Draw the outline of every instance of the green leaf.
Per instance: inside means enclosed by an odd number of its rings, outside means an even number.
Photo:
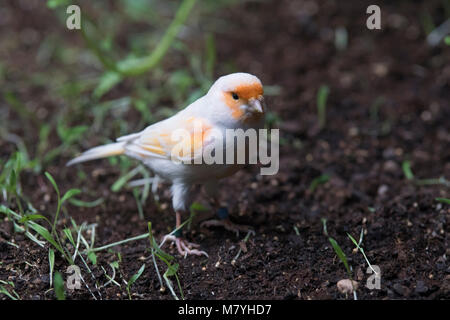
[[[326,122],[326,104],[327,100],[330,90],[328,86],[326,85],[322,85],[319,89],[317,95],[317,105],[318,113],[319,127],[322,128],[325,126]]]
[[[347,234],[348,236],[355,245],[358,249],[359,247],[359,245],[355,239],[348,233]]]
[[[411,162],[407,160],[404,160],[402,164],[402,169],[405,176],[408,180],[412,180],[414,179],[414,175],[411,169]]]
[[[154,244],[154,250],[155,250],[154,254],[160,259],[167,264],[171,264],[169,263],[174,260],[174,257],[160,249],[157,244],[156,244],[156,248]],[[154,242],[156,243],[156,241]]]
[[[435,198],[436,201],[446,204],[449,204],[450,206],[450,199],[444,198]]]
[[[325,183],[329,181],[330,177],[330,175],[326,174],[324,174],[320,176],[315,178],[311,183],[309,187],[309,191],[312,192],[314,192],[318,186]]]
[[[202,204],[198,202],[193,202],[190,207],[190,212],[192,213],[203,212],[208,211],[208,208]]]
[[[47,3],[47,7],[51,9],[54,9],[61,6],[67,6],[69,4],[69,0],[48,0]]]
[[[63,228],[63,233],[65,234],[67,238],[74,247],[76,246],[72,233],[72,232],[69,228],[65,228],[64,230]]]
[[[82,25],[81,28],[81,34],[87,46],[96,56],[106,69],[111,70],[116,70],[116,64],[115,62],[100,45],[101,41],[100,41],[93,36],[100,33],[94,23],[85,15],[81,21]]]
[[[98,85],[95,89],[93,93],[93,96],[97,99],[101,98],[102,96],[108,92],[115,86],[122,81],[122,76],[118,73],[114,71],[107,71],[101,77]]]
[[[343,252],[341,248],[338,244],[333,238],[329,237],[329,240],[334,250],[341,261],[344,265],[350,277],[351,273],[346,256],[344,252]]]
[[[89,260],[91,261],[93,265],[96,265],[97,263],[97,257],[95,253],[91,251],[90,251],[87,256],[88,256]]]
[[[81,192],[81,190],[77,189],[69,189],[64,195],[61,200],[61,204],[63,203],[67,200],[71,198],[76,195],[80,194]]]
[[[128,288],[130,288],[134,283],[142,274],[145,268],[145,264],[143,264],[136,274],[133,275],[130,279],[127,284]]]
[[[327,225],[327,219],[325,218],[321,218],[321,220],[323,227],[323,233],[327,236],[328,236]]]
[[[14,300],[18,300],[18,298],[17,298],[12,295],[2,286],[0,286],[0,293],[2,293],[9,297],[10,299]]]
[[[53,275],[54,266],[55,256],[54,250],[50,248],[49,251],[49,258],[50,276],[50,287],[52,287]]]
[[[59,189],[54,179],[49,172],[45,172],[45,175],[49,181],[50,181],[58,196],[59,199],[60,195]]]
[[[38,220],[39,219],[43,219],[47,220],[45,216],[37,214],[28,214],[26,215],[17,222],[22,223],[24,223],[30,221]]]
[[[48,124],[43,124],[39,130],[39,141],[37,149],[38,154],[41,156],[45,150],[47,148],[49,139],[48,138],[51,131],[51,126]]]
[[[133,188],[133,194],[135,198],[138,210],[139,217],[142,221],[144,218],[144,213],[143,209],[142,204],[139,198],[139,188]]]
[[[118,70],[124,75],[129,76],[138,75],[147,72],[156,66],[166,54],[187,18],[197,0],[183,0],[176,13],[175,17],[166,31],[163,37],[159,42],[157,46],[150,55],[140,58],[131,58],[120,61],[117,65]]]
[[[75,206],[80,207],[85,207],[90,208],[95,207],[103,203],[105,199],[101,198],[90,202],[88,202],[73,198],[71,198],[70,200],[69,198],[69,203]]]
[[[12,215],[14,218],[19,219],[20,219],[21,216],[20,215],[9,208],[3,205],[0,205],[0,212],[4,213],[5,214],[9,217]]]
[[[16,170],[12,169],[10,174],[9,183],[10,187],[13,192],[16,192],[17,182]]]
[[[31,229],[32,228],[34,230],[46,240],[54,246],[58,251],[64,255],[64,252],[60,245],[58,244],[48,230],[40,225],[35,223],[29,225]]]
[[[65,295],[63,278],[59,272],[56,272],[54,276],[54,286],[55,294],[58,300],[65,300]]]
[[[169,277],[172,276],[174,276],[177,272],[179,268],[179,264],[177,263],[176,263],[172,265],[169,265],[167,271],[166,269],[165,275]]]
[[[113,192],[117,192],[132,178],[140,172],[140,166],[138,166],[124,175],[119,178],[112,186],[111,189]]]
[[[174,257],[168,254],[161,249],[158,244],[154,238],[152,234],[151,228],[152,228],[151,222],[148,222],[148,233],[150,241],[150,243],[153,249],[156,256],[157,256],[163,261],[167,264],[169,264],[174,258]]]
[[[57,128],[58,135],[62,141],[66,144],[70,144],[81,139],[83,134],[83,133],[87,131],[89,127],[85,125],[81,125],[72,127],[68,127],[62,124],[62,122],[59,122]]]
[[[446,36],[444,39],[445,44],[449,46],[450,46],[450,36]]]
[[[356,247],[361,253],[365,259],[368,265],[373,271],[375,273],[377,273],[374,268],[373,268],[366,255],[363,248],[360,246],[362,242],[363,238],[364,231],[363,233],[364,228],[363,230],[362,228],[360,236],[360,239],[359,244],[348,232],[347,234],[348,236],[355,245]]]

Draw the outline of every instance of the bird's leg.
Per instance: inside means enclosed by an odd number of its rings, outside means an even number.
[[[177,231],[173,234],[169,234],[164,237],[161,246],[168,240],[174,242],[176,245],[178,252],[185,257],[189,254],[200,255],[204,255],[208,258],[208,254],[204,251],[193,249],[200,247],[198,244],[192,243],[182,239],[181,236],[181,229],[179,229],[181,225],[181,212],[176,210],[176,227]]]
[[[229,231],[236,233],[237,236],[239,236],[239,232],[248,232],[252,230],[252,226],[241,225],[234,223],[230,220],[228,212],[228,208],[220,205],[219,201],[213,197],[213,203],[215,208],[218,208],[217,215],[219,219],[214,219],[202,222],[200,227],[215,227],[219,226],[224,228]]]

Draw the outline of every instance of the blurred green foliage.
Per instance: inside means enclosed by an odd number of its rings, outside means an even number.
[[[154,122],[171,115],[205,93],[217,74],[215,34],[219,27],[223,29],[223,21],[213,14],[222,8],[239,2],[235,0],[205,0],[161,1],[151,0],[89,1],[47,0],[46,5],[56,19],[49,22],[52,28],[39,30],[43,39],[37,45],[35,60],[29,63],[34,66],[31,73],[21,73],[17,66],[7,61],[0,62],[0,82],[3,86],[1,93],[7,108],[0,111],[0,138],[13,143],[26,161],[36,161],[31,165],[38,173],[45,167],[63,157],[64,161],[73,156],[80,150],[109,141],[116,137],[133,131],[137,131]],[[73,4],[81,7],[81,31],[66,29],[67,6]],[[31,91],[44,92],[38,101],[33,101]],[[16,74],[14,81],[4,78]]]
[[[81,0],[49,0],[38,5],[47,5],[37,11],[54,17],[35,27],[40,40],[33,44],[34,59],[30,60],[25,68],[13,58],[0,61],[0,94],[6,108],[0,108],[0,143],[7,145],[6,156],[0,157],[0,193],[6,205],[18,205],[31,206],[21,192],[21,178],[24,170],[31,170],[41,175],[49,165],[54,165],[63,168],[66,161],[80,151],[98,144],[106,143],[119,136],[141,130],[150,124],[170,116],[206,93],[218,72],[226,72],[217,65],[215,35],[219,28],[223,31],[224,21],[215,14],[222,8],[239,3],[235,0],[186,0],[178,1],[144,0],[93,1]],[[120,190],[119,183],[132,172],[148,177],[144,169],[126,157],[109,158],[112,165],[117,165],[121,173],[113,189]],[[81,30],[70,30],[66,29],[67,5],[79,5],[81,9]],[[7,43],[12,48],[21,48],[25,46],[18,30],[13,33]],[[80,165],[75,176],[81,181],[87,178]],[[137,198],[144,202],[148,194],[148,185]],[[224,63],[227,72],[236,71],[229,68],[230,63]]]
[[[47,0],[37,12],[52,17],[33,27],[38,37],[32,48],[35,55],[24,68],[13,58],[0,61],[0,93],[7,108],[0,108],[0,142],[4,141],[8,147],[7,157],[0,158],[0,190],[7,205],[14,205],[14,199],[19,198],[30,205],[21,193],[20,179],[24,170],[32,170],[37,174],[42,174],[47,167],[55,165],[63,171],[65,162],[79,152],[93,146],[109,142],[119,136],[138,131],[155,122],[172,115],[207,92],[217,74],[239,71],[233,67],[232,60],[217,62],[216,33],[225,31],[228,25],[220,13],[222,9],[243,2],[235,0],[185,0],[179,1],[145,0],[92,1],[84,0]],[[118,192],[133,172],[148,178],[148,172],[134,161],[125,157],[115,157],[108,160],[121,171],[117,182],[111,185],[113,190]],[[67,10],[68,5],[78,5],[81,9],[81,30],[70,30],[66,28]],[[12,32],[7,44],[14,48],[21,48],[25,46],[19,30]],[[149,186],[145,186],[140,194],[134,194],[142,205],[147,198]],[[75,176],[80,184],[87,176],[79,165]],[[275,86],[266,86],[266,95],[279,94],[281,89]],[[275,126],[280,118],[273,112],[268,118],[268,126]],[[79,203],[90,203],[79,199]]]

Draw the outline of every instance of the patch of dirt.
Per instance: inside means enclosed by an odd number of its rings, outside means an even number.
[[[449,206],[435,201],[436,197],[449,197],[448,187],[441,185],[418,186],[404,178],[402,162],[409,159],[415,176],[420,179],[444,177],[450,180],[450,90],[449,47],[428,48],[420,21],[420,11],[426,7],[436,21],[443,21],[440,1],[380,2],[382,13],[382,30],[371,31],[365,28],[367,1],[269,1],[243,4],[220,13],[231,25],[217,39],[218,63],[233,60],[238,69],[258,75],[266,85],[281,86],[281,95],[266,97],[270,110],[278,114],[281,138],[280,171],[276,176],[257,176],[258,168],[248,168],[223,181],[221,187],[227,197],[232,220],[255,227],[256,235],[250,237],[238,259],[233,263],[243,238],[221,229],[201,229],[198,221],[208,218],[212,213],[201,214],[186,235],[189,240],[199,243],[211,257],[178,257],[174,247],[168,249],[180,264],[179,275],[186,299],[346,299],[337,289],[336,283],[348,275],[323,231],[322,219],[326,219],[327,231],[342,247],[359,283],[358,299],[449,299]],[[145,207],[145,220],[139,219],[135,200],[131,192],[112,193],[110,187],[120,172],[106,161],[82,165],[89,178],[81,182],[75,175],[75,170],[64,167],[65,159],[58,159],[48,170],[61,185],[61,190],[79,186],[94,198],[104,196],[104,204],[94,208],[67,207],[70,214],[77,222],[97,223],[96,247],[147,232],[147,221],[151,221],[158,239],[173,228],[175,219],[170,209],[170,199],[167,186],[159,187],[160,205],[150,199]],[[25,299],[54,299],[54,292],[49,290],[48,253],[21,235],[13,234],[9,221],[0,223],[0,279],[13,281],[20,296]],[[145,262],[146,270],[132,288],[134,299],[172,299],[168,290],[161,293],[145,239],[113,248],[123,256],[120,269],[125,279],[129,279]],[[30,174],[22,178],[25,192],[40,211],[52,213],[56,204],[49,182]],[[370,290],[364,285],[370,276],[363,256],[354,247],[346,233],[358,239],[362,227],[364,231],[363,247],[369,260],[381,269],[381,289]],[[317,127],[316,93],[322,83],[330,86],[326,126],[321,130]],[[99,252],[97,266],[91,266],[99,284],[107,281],[100,267],[118,259],[112,252]],[[339,52],[334,45],[334,29],[344,26],[348,34],[348,48]],[[103,299],[127,299],[125,287],[110,286],[100,290]],[[70,299],[92,299],[91,293],[84,289],[67,292]],[[331,178],[311,192],[310,183],[323,173]],[[55,268],[63,273],[68,265],[57,255]],[[95,291],[95,283],[87,276],[88,285]],[[5,244],[12,239],[20,248]],[[35,53],[31,50],[25,54],[31,59]],[[206,198],[201,194],[197,200],[204,203]],[[71,222],[63,219],[60,226]]]

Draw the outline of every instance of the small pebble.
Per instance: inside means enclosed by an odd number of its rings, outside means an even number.
[[[420,280],[418,281],[417,281],[416,285],[415,292],[420,294],[422,293],[426,293],[428,291],[428,287],[425,285],[424,281]]]
[[[393,173],[398,172],[399,172],[399,168],[398,164],[394,161],[392,160],[387,160],[383,165],[383,167],[384,171]]]
[[[382,196],[388,192],[389,188],[387,185],[381,185],[378,189],[378,195]]]
[[[356,291],[358,287],[358,282],[353,280],[353,287],[352,284],[352,280],[348,279],[342,279],[337,282],[337,287],[340,292],[346,294],[352,293],[354,288]]]
[[[404,286],[398,283],[394,284],[393,288],[396,293],[402,296],[406,296],[407,294],[408,289]]]

